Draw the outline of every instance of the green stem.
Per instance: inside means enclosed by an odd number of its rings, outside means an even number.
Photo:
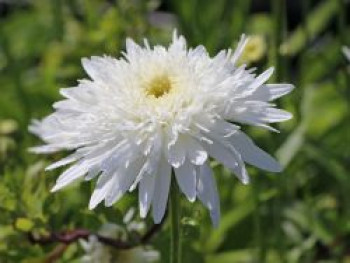
[[[181,243],[180,220],[181,209],[180,202],[180,195],[178,187],[174,176],[173,175],[170,192],[171,190],[170,197],[170,208],[171,230],[171,242],[170,259],[170,263],[181,263]]]
[[[254,203],[255,208],[253,218],[254,216],[254,224],[255,232],[256,244],[258,248],[257,253],[257,262],[263,263],[266,262],[266,246],[263,240],[262,218],[261,217],[260,208],[261,204],[260,203],[259,196],[261,191],[260,188],[259,175],[257,175],[252,185],[252,195]]]
[[[349,43],[346,42],[347,38],[347,18],[346,5],[345,0],[338,0],[338,20],[337,18],[338,31],[340,38],[341,46],[348,46]],[[348,110],[348,121],[350,121],[350,74],[346,71],[346,67],[345,66],[343,72],[344,76],[345,82],[342,82],[345,84],[344,87],[347,104]],[[350,199],[348,195],[345,190],[344,192],[343,190],[344,196],[345,204],[349,204],[350,203]],[[348,209],[345,209],[345,215],[342,217],[346,220],[348,217],[349,219],[350,211]],[[350,156],[350,149],[346,149],[348,150],[344,153],[344,156]],[[350,131],[350,128],[346,130]]]
[[[275,73],[270,80],[273,82],[280,82],[284,79],[285,71],[287,66],[285,57],[282,57],[279,50],[280,46],[283,41],[285,32],[286,24],[286,0],[271,0],[273,20],[274,24],[273,36],[272,43],[272,47],[270,55],[270,64],[275,67]]]
[[[52,2],[52,8],[53,24],[54,36],[56,40],[61,41],[62,41],[64,32],[64,27],[63,8],[63,4],[62,0],[55,0],[53,1]]]
[[[306,48],[301,52],[300,57],[300,63],[299,68],[301,69],[300,72],[300,76],[299,80],[298,87],[305,88],[306,83],[305,82],[306,77],[304,72],[308,70],[307,69],[305,65],[307,65],[308,52],[307,52],[311,38],[310,35],[310,31],[308,19],[308,15],[310,7],[310,0],[304,0],[306,1],[302,1],[302,15],[303,19],[302,20],[303,32],[305,36],[306,42]]]
[[[287,62],[285,57],[281,55],[280,50],[280,46],[283,41],[285,35],[286,25],[286,0],[271,0],[273,20],[274,20],[273,45],[270,59],[270,63],[275,67],[275,72],[273,82],[282,82],[286,81],[285,77],[285,73],[287,69]],[[285,173],[280,175],[276,181],[277,185],[276,185],[279,190],[279,195],[275,203],[275,209],[274,218],[276,226],[276,233],[275,240],[280,260],[280,262],[286,262],[286,244],[285,244],[283,232],[281,227],[283,219],[282,216],[283,204],[285,200],[286,196],[287,184],[286,178],[287,174]]]
[[[338,20],[337,18],[338,31],[340,38],[341,46],[349,46],[349,43],[347,43],[347,34],[348,36],[347,27],[347,15],[346,11],[347,6],[346,5],[345,0],[338,0]],[[347,101],[349,102],[349,101],[350,97],[350,89],[347,87],[350,87],[350,76],[345,70],[345,88],[347,97],[348,97]],[[348,107],[350,104],[348,103]]]
[[[346,12],[347,8],[345,0],[338,0],[338,11],[337,22],[338,30],[341,42],[342,45],[346,45],[347,28],[346,23],[347,20],[346,16]]]

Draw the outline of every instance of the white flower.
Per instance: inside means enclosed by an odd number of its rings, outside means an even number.
[[[79,242],[85,253],[80,260],[80,262],[85,263],[144,263],[149,262],[149,263],[158,261],[160,258],[160,254],[159,252],[148,247],[141,247],[141,246],[130,249],[122,250],[115,250],[115,251],[99,242],[97,236],[91,235],[88,240],[80,239]]]
[[[83,257],[80,260],[80,262],[85,263],[136,263],[155,262],[160,259],[160,253],[148,246],[140,246],[129,249],[114,249],[108,246],[101,243],[95,235],[90,235],[88,239],[89,240],[79,239],[80,244],[85,253]],[[99,235],[110,238],[115,239],[120,239],[125,240],[126,234],[123,227],[115,224],[108,223],[103,225],[99,231]],[[131,221],[133,217],[133,213],[130,209],[127,214],[130,221],[126,222],[124,217],[124,223],[128,225]]]
[[[143,221],[139,221],[134,219],[135,213],[135,208],[133,207],[131,207],[126,213],[123,219],[123,223],[125,224],[126,228],[127,231],[130,232],[134,231],[137,232],[142,232],[145,230],[146,226],[145,222]]]
[[[214,57],[210,57],[203,45],[187,50],[185,37],[178,37],[175,31],[170,47],[156,46],[150,47],[146,39],[143,48],[129,39],[126,42],[126,51],[120,59],[105,56],[82,60],[82,65],[92,80],[81,80],[77,87],[61,89],[60,93],[67,99],[54,103],[55,112],[40,122],[35,120],[29,130],[43,139],[46,145],[32,148],[35,153],[49,153],[68,149],[76,152],[46,168],[50,170],[71,163],[75,163],[59,177],[53,191],[59,190],[76,180],[83,177],[88,180],[98,177],[97,184],[91,198],[89,208],[94,209],[103,199],[106,206],[110,206],[121,198],[126,191],[132,191],[138,186],[140,216],[145,218],[151,206],[155,223],[159,223],[164,216],[169,192],[172,170],[181,190],[192,203],[198,197],[209,210],[214,224],[218,224],[220,213],[217,189],[209,163],[209,156],[217,160],[233,171],[244,184],[248,183],[249,179],[244,162],[268,171],[277,172],[281,171],[280,165],[269,155],[256,146],[250,138],[240,130],[239,124],[248,124],[277,131],[268,124],[287,120],[292,117],[290,113],[276,108],[272,101],[290,92],[294,86],[287,84],[265,84],[273,72],[273,67],[256,76],[253,69],[248,70],[244,65],[237,67],[236,63],[248,39],[243,37],[234,53],[229,50],[222,51]]]
[[[347,59],[350,61],[350,48],[349,48],[345,46],[342,48],[342,50]]]
[[[80,239],[79,242],[81,246],[85,252],[85,255],[81,258],[81,262],[84,263],[108,263],[112,262],[112,254],[110,250],[107,246],[105,246],[99,242],[97,237],[93,235],[91,235],[88,240]]]

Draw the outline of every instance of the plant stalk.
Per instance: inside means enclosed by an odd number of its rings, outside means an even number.
[[[270,57],[270,63],[275,67],[275,71],[274,78],[271,80],[278,83],[286,81],[285,75],[287,68],[286,57],[281,55],[280,51],[280,47],[283,42],[285,35],[286,26],[287,18],[287,0],[271,0],[272,12],[274,26],[273,39],[273,43],[271,52]],[[282,217],[282,211],[286,196],[287,174],[285,173],[279,176],[277,180],[276,185],[279,190],[279,196],[276,201],[275,206],[274,219],[276,226],[276,235],[275,239],[280,262],[286,262],[286,244],[285,244],[283,232],[281,227],[283,218]]]
[[[256,243],[258,249],[257,250],[257,256],[256,258],[257,262],[263,263],[266,262],[266,249],[267,249],[263,239],[263,235],[264,235],[262,218],[261,213],[261,204],[259,196],[261,191],[260,187],[259,175],[257,175],[252,184],[252,196],[254,203],[255,208],[253,216],[254,220],[254,224]]]
[[[172,176],[171,190],[170,197],[170,209],[171,231],[171,236],[170,259],[170,263],[181,263],[181,257],[182,253],[181,248],[181,241],[180,220],[181,214],[180,195],[177,183],[174,176]]]

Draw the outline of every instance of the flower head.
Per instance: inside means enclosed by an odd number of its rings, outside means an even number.
[[[256,62],[263,58],[266,52],[266,42],[263,35],[253,35],[249,37],[247,43],[242,53],[238,62],[239,64],[246,63],[248,64]]]
[[[95,189],[91,198],[89,208],[94,209],[103,199],[106,206],[110,206],[119,200],[127,190],[131,191],[138,187],[140,215],[145,218],[151,207],[155,223],[159,223],[163,217],[165,212],[171,180],[176,180],[182,192],[192,203],[197,197],[208,208],[213,222],[217,225],[220,215],[219,202],[216,184],[209,163],[209,157],[214,158],[233,171],[236,176],[244,183],[248,183],[249,179],[244,162],[268,171],[277,172],[281,171],[280,165],[271,157],[255,145],[251,139],[240,130],[239,124],[248,124],[276,131],[268,124],[291,119],[291,113],[275,108],[271,101],[290,92],[294,86],[287,84],[265,84],[273,72],[272,67],[258,76],[244,65],[238,67],[236,63],[248,40],[242,37],[235,52],[226,49],[211,58],[203,46],[187,49],[185,37],[177,36],[175,31],[172,43],[167,47],[157,45],[152,48],[146,39],[143,48],[129,39],[126,42],[126,51],[120,59],[107,56],[81,60],[82,64],[90,79],[81,80],[77,87],[61,89],[60,93],[67,98],[54,104],[55,112],[41,121],[34,121],[29,130],[42,138],[46,145],[33,148],[34,153],[49,153],[67,149],[74,151],[71,155],[47,167],[47,171],[71,163],[73,164],[59,177],[52,191],[58,190],[83,177],[88,180],[98,177]]]

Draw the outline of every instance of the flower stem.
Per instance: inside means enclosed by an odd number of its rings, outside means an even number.
[[[180,204],[180,195],[178,187],[175,178],[173,177],[171,185],[170,202],[170,209],[171,231],[171,238],[170,259],[170,263],[180,263],[181,261],[181,243],[180,220],[181,209]]]
[[[273,24],[274,29],[273,30],[272,46],[270,54],[270,65],[275,67],[275,73],[270,80],[270,81],[274,82],[278,82],[285,81],[284,76],[285,78],[285,72],[287,68],[286,60],[286,56],[281,56],[280,51],[280,46],[282,43],[284,38],[286,26],[286,16],[287,18],[286,9],[286,0],[271,0]]]
[[[272,12],[273,19],[274,23],[273,40],[273,46],[271,54],[270,63],[272,62],[275,67],[275,71],[274,82],[281,82],[285,81],[285,73],[287,69],[286,57],[281,55],[280,51],[280,47],[283,42],[285,34],[287,18],[287,0],[271,0]],[[275,234],[275,240],[276,244],[277,252],[279,256],[279,262],[287,262],[286,255],[286,247],[285,238],[281,227],[283,218],[282,217],[282,211],[284,202],[286,202],[286,196],[287,182],[286,178],[287,174],[286,173],[279,176],[276,182],[276,187],[279,191],[279,195],[275,202],[275,206],[274,219],[276,227]]]
[[[260,199],[261,187],[259,179],[259,176],[256,176],[254,181],[252,184],[252,195],[254,203],[255,208],[253,218],[254,216],[254,221],[255,235],[257,247],[257,262],[263,263],[266,262],[266,246],[263,239],[264,232],[263,229],[261,211],[261,204]]]

